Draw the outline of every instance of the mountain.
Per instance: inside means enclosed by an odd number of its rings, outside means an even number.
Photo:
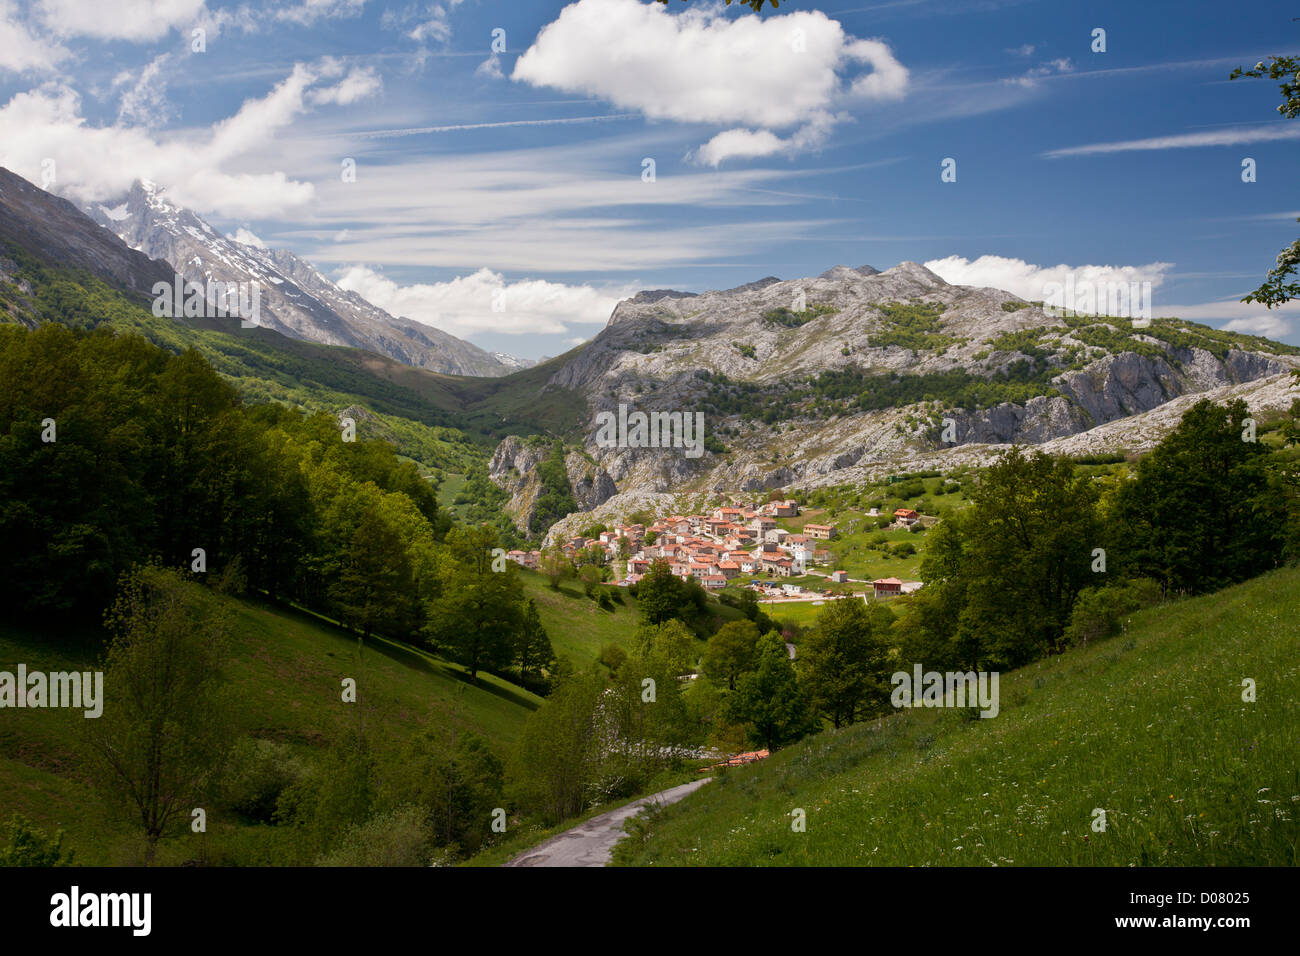
[[[662,290],[642,293],[618,303],[605,329],[560,366],[548,381],[552,387],[575,390],[586,398],[594,416],[581,427],[583,447],[620,490],[600,511],[617,512],[625,493],[642,502],[647,494],[823,485],[859,480],[873,472],[887,473],[906,461],[963,463],[1013,443],[1105,450],[1150,448],[1178,420],[1160,408],[1185,408],[1195,395],[1212,394],[1220,400],[1249,392],[1264,408],[1285,407],[1291,401],[1286,373],[1300,365],[1300,349],[1263,338],[1227,332],[1173,318],[1155,318],[1144,328],[1123,317],[1061,315],[1001,290],[950,284],[918,263],[904,262],[890,269],[835,267],[816,277],[790,280],[765,279],[729,290],[695,294]],[[703,412],[709,441],[705,454],[689,458],[681,449],[601,447],[595,442],[598,411],[616,412],[621,403],[628,411]]]
[[[128,294],[137,301],[151,300],[155,282],[173,283],[175,272],[165,263],[155,261],[139,251],[131,249],[96,226],[72,203],[45,191],[5,168],[0,167],[0,244],[20,248],[46,261],[57,262],[69,269],[87,270]],[[0,282],[7,281],[17,264],[7,267],[0,259]]]
[[[486,351],[431,326],[405,318],[394,317],[353,292],[341,289],[310,264],[287,250],[262,248],[225,237],[199,216],[166,200],[164,190],[151,182],[137,181],[125,197],[113,202],[84,204],[88,216],[120,237],[128,246],[169,263],[189,281],[257,282],[261,292],[259,323],[291,337],[331,345],[344,345],[364,349],[413,366],[451,375],[501,376],[531,363]]]
[[[90,222],[76,207],[0,169],[0,272],[0,314],[29,324],[37,318],[90,327],[102,321],[137,329],[169,348],[197,347],[252,400],[276,399],[336,411],[355,405],[379,414],[406,454],[426,462],[479,460],[507,496],[506,514],[525,528],[544,489],[535,478],[539,447],[510,437],[534,435],[564,439],[567,479],[580,512],[551,529],[552,536],[593,518],[617,517],[670,496],[856,483],[902,472],[981,464],[1012,442],[1066,454],[1143,451],[1159,441],[1197,397],[1245,398],[1256,415],[1287,408],[1295,396],[1287,372],[1300,366],[1300,348],[1173,318],[1155,318],[1143,328],[1124,317],[1060,315],[1000,290],[951,284],[914,262],[884,270],[836,266],[815,277],[785,280],[771,276],[727,290],[696,293],[664,289],[642,292],[618,304],[600,335],[563,355],[492,377],[454,377],[358,348],[326,347],[293,330],[225,328],[220,320],[160,321],[147,314],[151,286],[174,273]],[[256,277],[288,303],[281,317],[348,335],[367,320],[402,334],[385,314],[336,287],[299,258],[225,240],[199,219],[162,203],[141,184],[127,203],[98,211],[125,232],[158,217],[150,231],[175,240],[170,255],[199,255],[197,278],[206,277],[205,256],[221,265],[227,280]],[[705,423],[702,452],[597,443],[597,413],[619,411],[701,413]],[[136,301],[130,316],[100,294],[74,295],[78,270],[94,275]],[[437,428],[457,428],[462,436],[438,434]]]
[[[489,354],[500,363],[508,369],[504,374],[532,367],[539,362],[535,360],[513,356],[502,352],[493,351]]]

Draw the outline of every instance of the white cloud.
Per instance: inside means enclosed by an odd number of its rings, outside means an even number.
[[[996,288],[1029,300],[1044,300],[1050,294],[1046,288],[1049,283],[1065,284],[1067,276],[1072,275],[1078,290],[1086,280],[1096,290],[1111,282],[1127,287],[1136,282],[1150,282],[1153,292],[1161,287],[1174,267],[1172,263],[1157,262],[1138,266],[1090,265],[1075,266],[1061,265],[1046,267],[1030,264],[1023,260],[986,255],[973,260],[952,256],[923,264],[949,283]],[[1157,317],[1174,317],[1212,324],[1223,323],[1223,329],[1261,335],[1276,339],[1292,334],[1295,319],[1300,318],[1300,301],[1290,302],[1271,310],[1235,299],[1203,303],[1181,304],[1160,301],[1153,296],[1152,314]]]
[[[629,288],[610,290],[584,285],[568,285],[535,279],[509,282],[500,274],[483,267],[471,274],[440,283],[400,285],[366,266],[351,266],[336,281],[341,288],[352,291],[393,315],[402,316],[463,336],[484,332],[512,334],[558,334],[568,332],[570,324],[604,324],[619,300],[635,293]]]
[[[235,114],[207,129],[170,130],[157,134],[136,125],[91,126],[81,114],[80,96],[66,85],[54,83],[13,96],[0,110],[0,163],[28,178],[39,181],[44,159],[54,158],[56,165],[55,191],[81,201],[108,201],[124,193],[136,178],[150,179],[167,187],[167,199],[195,210],[238,218],[273,216],[311,201],[315,194],[313,183],[291,180],[282,170],[255,171],[244,166],[263,155],[268,141],[307,110],[308,96],[324,78],[338,76],[340,65],[326,64],[316,67],[300,64],[264,97],[246,100]],[[355,94],[355,86],[346,95],[335,86],[326,101]]]
[[[788,148],[788,143],[775,134],[767,130],[732,129],[718,134],[700,148],[696,155],[700,162],[716,167],[724,160],[731,157],[754,158],[772,155]]]
[[[790,207],[800,198],[767,187],[785,175],[772,170],[750,169],[667,173],[661,168],[657,182],[642,182],[639,158],[657,153],[659,137],[605,137],[557,146],[458,154],[443,151],[394,157],[380,150],[371,163],[363,149],[332,154],[357,156],[360,169],[356,183],[339,183],[337,161],[322,155],[318,139],[276,141],[287,157],[313,151],[299,168],[318,185],[318,200],[297,216],[300,228],[295,234],[281,233],[281,239],[313,261],[336,266],[364,263],[474,271],[484,263],[513,274],[617,271],[631,275],[670,264],[691,266],[716,261],[720,249],[742,256],[778,234],[785,243],[828,228],[827,220],[756,215],[766,208]],[[735,225],[740,211],[748,217],[740,230]],[[334,238],[345,228],[350,233],[346,243]]]
[[[1296,320],[1300,318],[1300,301],[1292,301],[1270,309],[1255,303],[1248,303],[1235,299],[1204,303],[1182,304],[1162,304],[1155,310],[1155,314],[1174,316],[1191,320],[1212,323],[1223,322],[1222,329],[1260,335],[1279,340],[1292,334],[1296,328]]]
[[[60,36],[84,36],[102,39],[120,39],[138,42],[158,40],[177,27],[195,25],[204,8],[204,0],[39,0],[38,6],[44,22],[49,29]]]
[[[1040,79],[1054,75],[1073,73],[1073,64],[1069,58],[1061,58],[1049,61],[1031,69],[1021,76],[1007,79],[1005,82],[1028,88],[1033,88],[1037,86]]]
[[[475,71],[475,75],[482,76],[493,79],[503,79],[504,75],[501,69],[499,54],[494,52],[486,59],[479,64]]]
[[[339,84],[312,91],[310,101],[314,104],[329,104],[346,105],[371,97],[382,89],[382,80],[373,68],[354,68]]]
[[[1036,49],[1036,46],[1032,44],[1025,44],[1016,48],[1011,48],[1006,51],[1015,55],[1023,57],[1027,57],[1032,56]]]
[[[756,158],[780,153],[795,154],[820,147],[829,136],[834,120],[828,115],[823,114],[813,118],[807,125],[797,130],[784,140],[767,130],[731,130],[718,134],[689,157],[700,163],[716,167],[729,157]]]
[[[1223,327],[1226,330],[1264,336],[1276,340],[1281,339],[1292,332],[1293,326],[1291,321],[1277,314],[1265,313],[1246,318],[1237,318],[1226,323]]]
[[[69,55],[68,51],[57,43],[39,38],[24,24],[19,21],[16,15],[15,4],[9,0],[0,0],[0,70],[16,72],[48,72]]]
[[[1233,145],[1300,138],[1300,126],[1278,124],[1274,125],[1225,129],[1186,134],[1171,135],[1134,140],[1099,143],[1053,150],[1040,154],[1049,158],[1130,151],[1141,151],[1180,148]]]
[[[1153,290],[1160,287],[1173,264],[1157,262],[1139,266],[1088,265],[1072,266],[1063,264],[1054,266],[1038,266],[1022,260],[990,255],[985,255],[973,260],[952,256],[923,263],[926,267],[949,283],[993,288],[1008,292],[1027,300],[1044,300],[1048,294],[1044,288],[1050,283],[1065,283],[1069,275],[1077,286],[1086,281],[1097,287],[1104,283],[1122,283],[1126,288],[1130,283],[1149,281]]]
[[[444,44],[450,39],[452,32],[450,21],[451,12],[464,0],[441,0],[421,5],[412,5],[400,10],[386,10],[380,23],[387,29],[402,29],[408,38],[420,42],[430,40]],[[410,27],[410,23],[415,23],[415,27]]]
[[[304,0],[297,5],[280,9],[275,11],[275,18],[282,21],[293,22],[303,26],[310,26],[319,20],[354,17],[360,14],[364,7],[366,0]]]
[[[589,95],[641,112],[646,118],[745,127],[723,131],[697,153],[696,159],[715,165],[729,156],[757,156],[818,146],[833,123],[845,118],[843,107],[859,101],[899,99],[908,87],[908,73],[882,41],[849,37],[838,22],[815,10],[763,18],[751,14],[729,18],[718,8],[705,5],[672,15],[663,4],[623,0],[580,0],[564,8],[516,62],[512,80]],[[796,129],[787,140],[774,131]],[[840,75],[871,67],[847,80]]]
[[[262,239],[245,227],[239,227],[234,233],[229,235],[228,238],[234,241],[260,249],[268,249],[267,245]]]
[[[132,84],[123,94],[119,106],[118,123],[130,123],[151,128],[164,124],[170,116],[166,95],[167,79],[163,68],[170,63],[171,53],[164,53],[154,58],[138,75],[130,71],[122,71],[113,81],[114,88]]]

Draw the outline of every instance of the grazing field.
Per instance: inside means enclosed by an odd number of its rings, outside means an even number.
[[[527,596],[534,601],[557,656],[567,656],[576,667],[581,668],[591,663],[606,644],[615,644],[629,649],[638,619],[636,600],[623,588],[616,588],[624,603],[614,603],[612,610],[605,610],[583,593],[581,583],[571,579],[562,582],[558,590],[551,589],[546,577],[536,572],[521,569],[520,575]]]
[[[646,865],[1294,865],[1300,861],[1300,770],[1295,759],[1300,720],[1300,569],[1282,569],[1217,593],[1133,614],[1122,635],[1001,675],[999,716],[983,720],[957,710],[919,709],[805,739],[759,764],[727,770],[713,785],[637,825],[616,851],[616,863]],[[1243,679],[1257,682],[1257,700],[1243,701]],[[791,828],[796,808],[806,813],[806,833]],[[1100,809],[1105,811],[1105,830],[1096,829]]]

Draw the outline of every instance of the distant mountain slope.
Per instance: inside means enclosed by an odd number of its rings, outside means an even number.
[[[309,263],[287,250],[260,248],[225,237],[195,213],[170,203],[159,185],[139,181],[116,203],[85,204],[85,212],[132,247],[169,263],[189,281],[257,282],[261,290],[261,324],[291,337],[333,345],[346,345],[364,349],[414,366],[452,375],[495,376],[507,374],[528,363],[512,358],[508,361],[438,329],[409,319],[393,317],[355,293],[341,289]]]
[[[443,375],[365,350],[291,338],[269,327],[244,328],[233,318],[157,318],[150,312],[154,282],[173,283],[176,273],[165,262],[153,261],[92,221],[74,205],[0,169],[0,321],[32,327],[48,321],[88,330],[105,326],[138,333],[175,353],[194,347],[251,402],[276,401],[355,417],[362,436],[392,440],[401,453],[429,465],[460,473],[473,466],[485,466],[492,447],[505,435],[562,431],[585,419],[585,401],[574,393],[546,385],[546,380],[571,354],[500,377],[464,377]]]
[[[1298,348],[1176,319],[1155,318],[1144,328],[1124,318],[1059,315],[1000,290],[950,284],[919,264],[906,262],[885,271],[837,266],[812,279],[762,280],[729,290],[700,293],[644,292],[618,303],[605,329],[557,370],[549,383],[585,394],[593,410],[702,411],[712,441],[709,452],[695,459],[658,448],[596,447],[594,418],[583,430],[587,449],[623,493],[822,484],[848,479],[850,468],[946,452],[969,445],[1050,442],[1150,411],[1183,396],[1279,377],[1300,363]]]
[[[172,283],[175,274],[172,268],[124,245],[97,227],[72,203],[51,194],[0,166],[0,244],[14,244],[45,260],[59,263],[68,269],[86,269],[138,300],[152,298],[152,288],[155,282]],[[4,278],[0,267],[0,282]]]

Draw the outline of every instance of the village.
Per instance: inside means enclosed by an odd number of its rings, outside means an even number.
[[[804,523],[799,533],[778,526],[778,520],[798,517],[801,509],[795,500],[778,500],[760,504],[735,504],[716,508],[708,514],[675,515],[660,519],[649,525],[629,524],[602,531],[596,539],[578,536],[562,540],[558,549],[576,565],[593,554],[614,572],[614,585],[627,586],[637,583],[656,561],[666,561],[672,573],[685,580],[694,578],[709,591],[718,591],[731,585],[755,590],[767,602],[820,600],[845,591],[779,580],[811,575],[824,578],[828,584],[863,584],[863,591],[854,593],[883,600],[919,589],[921,582],[889,577],[868,581],[852,580],[843,569],[827,570],[835,559],[828,544],[836,539],[840,530],[833,524]],[[507,557],[523,567],[535,570],[541,566],[542,551],[509,550]],[[900,508],[893,512],[892,528],[909,529],[923,520],[916,510]],[[874,507],[868,517],[879,517]]]

